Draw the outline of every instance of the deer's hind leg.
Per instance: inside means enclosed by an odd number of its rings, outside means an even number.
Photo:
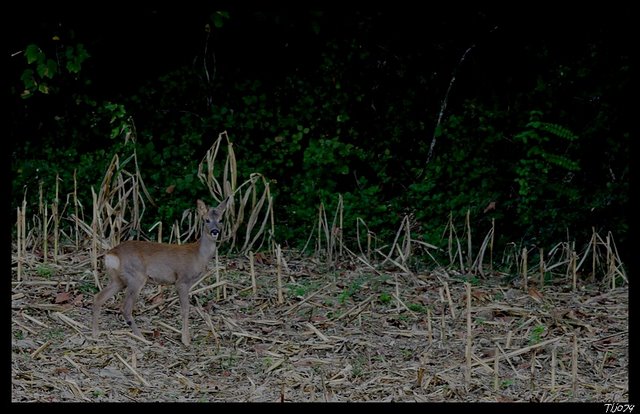
[[[113,274],[109,283],[102,291],[95,295],[94,299],[93,310],[93,315],[92,330],[94,338],[98,338],[99,333],[98,329],[100,312],[103,305],[108,300],[120,291],[125,287],[125,285],[120,278]]]
[[[146,282],[146,276],[142,275],[136,275],[136,277],[131,277],[127,278],[128,282],[125,292],[125,297],[122,311],[125,321],[132,329],[134,334],[144,339],[144,337],[139,329],[132,316],[133,309],[139,295]]]

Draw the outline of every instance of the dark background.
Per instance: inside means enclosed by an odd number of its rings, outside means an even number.
[[[437,240],[451,211],[462,225],[465,210],[471,209],[478,235],[484,233],[492,217],[498,221],[503,239],[530,246],[549,245],[566,238],[567,230],[582,243],[587,243],[593,225],[600,232],[613,231],[624,252],[628,250],[630,115],[629,94],[633,23],[630,6],[582,7],[427,6],[425,10],[395,8],[391,10],[267,11],[230,10],[220,29],[212,23],[216,6],[32,6],[24,3],[8,13],[9,55],[36,43],[50,56],[52,35],[60,35],[62,45],[83,44],[90,54],[79,75],[86,83],[62,75],[56,93],[20,99],[20,76],[28,66],[21,53],[9,58],[9,75],[12,205],[20,201],[26,187],[34,198],[39,180],[49,183],[56,172],[68,178],[70,165],[86,163],[86,190],[99,183],[104,164],[119,147],[108,137],[107,115],[88,122],[108,102],[122,103],[136,124],[142,171],[162,170],[147,177],[153,195],[165,206],[148,219],[174,220],[180,208],[189,208],[202,191],[189,188],[188,170],[171,198],[163,191],[181,171],[176,166],[199,160],[219,131],[228,130],[245,173],[259,170],[274,181],[282,239],[294,246],[306,235],[320,201],[335,206],[331,193],[351,194],[348,219],[364,216],[379,235],[391,235],[405,213],[415,218],[415,231],[428,241]],[[527,128],[531,111],[541,111],[541,121],[567,128],[581,138],[569,144],[551,135],[538,144],[543,151],[578,162],[581,170],[569,174],[560,166],[548,164],[548,177],[530,169],[535,200],[518,193],[518,166],[528,156],[541,169],[544,162],[514,144],[514,137]],[[205,44],[215,53],[216,76],[213,83],[204,85],[201,70]],[[312,129],[298,144],[279,147],[271,141],[277,134],[289,139],[298,125]],[[425,161],[445,96],[447,103],[433,160]],[[312,149],[324,138],[337,148],[328,158]],[[256,111],[246,99],[265,95],[264,113]],[[334,125],[335,116],[347,112],[351,118],[343,125]],[[482,213],[490,201],[497,201],[497,212]],[[235,112],[232,120],[219,115],[229,108]],[[77,150],[64,160],[59,153],[70,148]],[[351,57],[360,51],[369,53],[361,60]],[[340,91],[331,91],[331,82],[342,84]],[[472,48],[463,63],[459,62],[467,48]],[[213,27],[207,43],[206,23]],[[317,98],[313,104],[301,104],[308,98]]]

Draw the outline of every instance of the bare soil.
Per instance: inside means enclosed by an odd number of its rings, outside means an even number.
[[[91,339],[90,331],[94,281],[90,261],[71,254],[55,265],[39,262],[23,268],[22,281],[18,282],[14,270],[12,296],[12,401],[121,401],[258,402],[393,401],[444,402],[451,401],[628,402],[628,289],[583,280],[573,292],[570,280],[558,276],[542,289],[532,280],[525,291],[522,280],[508,282],[499,273],[480,280],[441,269],[415,274],[363,267],[346,261],[330,269],[309,259],[290,259],[283,273],[283,303],[278,303],[276,269],[269,257],[261,256],[256,264],[257,292],[252,291],[248,261],[244,258],[223,258],[220,271],[223,287],[206,288],[217,282],[213,274],[193,290],[190,318],[192,345],[187,349],[180,341],[181,321],[174,287],[146,286],[133,315],[145,335],[144,341],[133,336],[119,312],[121,294],[104,306],[99,340]],[[467,310],[467,286],[471,287],[471,309]]]

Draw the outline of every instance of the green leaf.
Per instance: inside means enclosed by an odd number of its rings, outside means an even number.
[[[89,58],[91,56],[85,48],[83,44],[78,44],[77,47],[77,57],[78,63],[79,65]]]
[[[221,28],[223,25],[223,18],[220,14],[216,13],[213,17],[214,24],[216,28]]]
[[[556,136],[572,141],[576,140],[578,137],[574,134],[569,129],[564,127],[560,125],[549,123],[539,123],[538,128],[542,130],[546,131]]]
[[[38,90],[44,94],[48,94],[49,93],[49,89],[47,84],[43,82],[41,82],[38,86]]]
[[[441,125],[438,125],[435,130],[434,135],[435,138],[439,138],[443,133],[443,129]]]
[[[21,76],[21,80],[23,81],[25,88],[30,90],[35,88],[36,86],[36,82],[34,78],[34,71],[31,69],[25,69],[22,75]]]
[[[338,123],[339,122],[345,122],[349,120],[350,118],[348,114],[344,113],[339,115],[338,115],[336,119]]]
[[[65,50],[66,64],[66,68],[69,73],[77,73],[81,70],[81,66],[84,61],[90,56],[82,44],[78,44],[75,48],[72,46],[67,46]]]
[[[67,60],[72,60],[74,57],[74,46],[67,46],[65,49],[65,56]]]
[[[56,62],[52,59],[48,59],[46,65],[46,69],[44,75],[44,76],[50,79],[52,79],[55,74],[56,74],[57,70],[57,66]]]
[[[312,30],[317,36],[320,32],[320,24],[318,22],[314,21],[311,23],[312,29]]]
[[[218,29],[224,26],[224,21],[229,18],[229,12],[218,11],[213,14],[213,23]]]
[[[30,64],[36,62],[42,56],[42,52],[40,48],[35,44],[31,44],[26,47],[24,54],[27,59],[27,63]]]
[[[66,64],[66,68],[69,73],[78,73],[80,70],[80,66],[73,60],[68,60]]]

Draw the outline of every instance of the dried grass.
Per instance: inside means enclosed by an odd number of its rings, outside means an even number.
[[[602,238],[596,231],[581,252],[572,241],[556,244],[544,257],[542,248],[512,245],[504,251],[500,263],[494,263],[494,223],[486,233],[474,259],[472,253],[470,216],[464,218],[465,252],[451,215],[445,233],[449,265],[443,267],[432,254],[442,249],[411,237],[411,217],[404,217],[390,246],[377,239],[361,218],[356,223],[357,247],[350,248],[344,237],[343,202],[340,197],[332,217],[321,204],[309,241],[316,248],[310,256],[284,248],[273,237],[273,204],[268,181],[258,173],[239,184],[233,147],[225,133],[217,138],[200,165],[199,176],[215,200],[230,199],[224,230],[226,254],[216,257],[209,272],[192,288],[191,347],[185,348],[180,341],[180,319],[175,290],[145,286],[134,314],[146,337],[135,337],[123,321],[116,300],[108,302],[100,325],[109,332],[94,341],[89,330],[93,296],[101,281],[100,257],[106,249],[128,237],[161,239],[162,222],[145,232],[140,225],[147,203],[153,203],[144,187],[134,154],[123,162],[114,157],[95,196],[89,223],[75,193],[60,210],[57,199],[48,208],[45,202],[28,223],[25,201],[16,213],[17,239],[12,245],[12,401],[543,401],[628,401],[628,281],[611,233]],[[171,226],[171,241],[182,242],[196,238],[201,224],[189,210]],[[216,168],[222,171],[222,183],[216,180]],[[225,161],[215,160],[226,147]],[[156,238],[147,234],[157,229]]]
[[[626,401],[628,397],[628,289],[587,286],[574,294],[570,282],[545,289],[543,303],[515,287],[507,288],[491,279],[478,288],[443,275],[391,273],[374,274],[365,267],[355,268],[349,263],[339,263],[333,276],[305,261],[289,260],[290,275],[297,282],[288,286],[282,305],[278,303],[276,258],[267,256],[272,264],[256,263],[258,294],[252,294],[248,258],[223,257],[220,270],[227,285],[227,299],[216,300],[209,290],[197,292],[191,317],[193,342],[188,350],[180,342],[180,319],[174,289],[166,289],[159,296],[152,286],[144,289],[136,315],[146,339],[135,338],[120,316],[116,301],[109,302],[102,323],[108,332],[100,341],[91,340],[89,325],[92,296],[82,291],[83,282],[91,282],[90,275],[79,276],[73,286],[31,276],[29,285],[14,281],[12,303],[12,401],[281,401],[411,401]],[[384,292],[390,292],[405,305],[398,308],[379,299]],[[362,280],[367,280],[344,301],[345,287]],[[440,279],[447,284],[450,295],[439,296]],[[33,274],[35,262],[26,261],[25,274]],[[294,295],[297,287],[308,288],[303,297]],[[421,304],[430,311],[420,311],[415,305]],[[397,277],[395,287],[385,283]]]

